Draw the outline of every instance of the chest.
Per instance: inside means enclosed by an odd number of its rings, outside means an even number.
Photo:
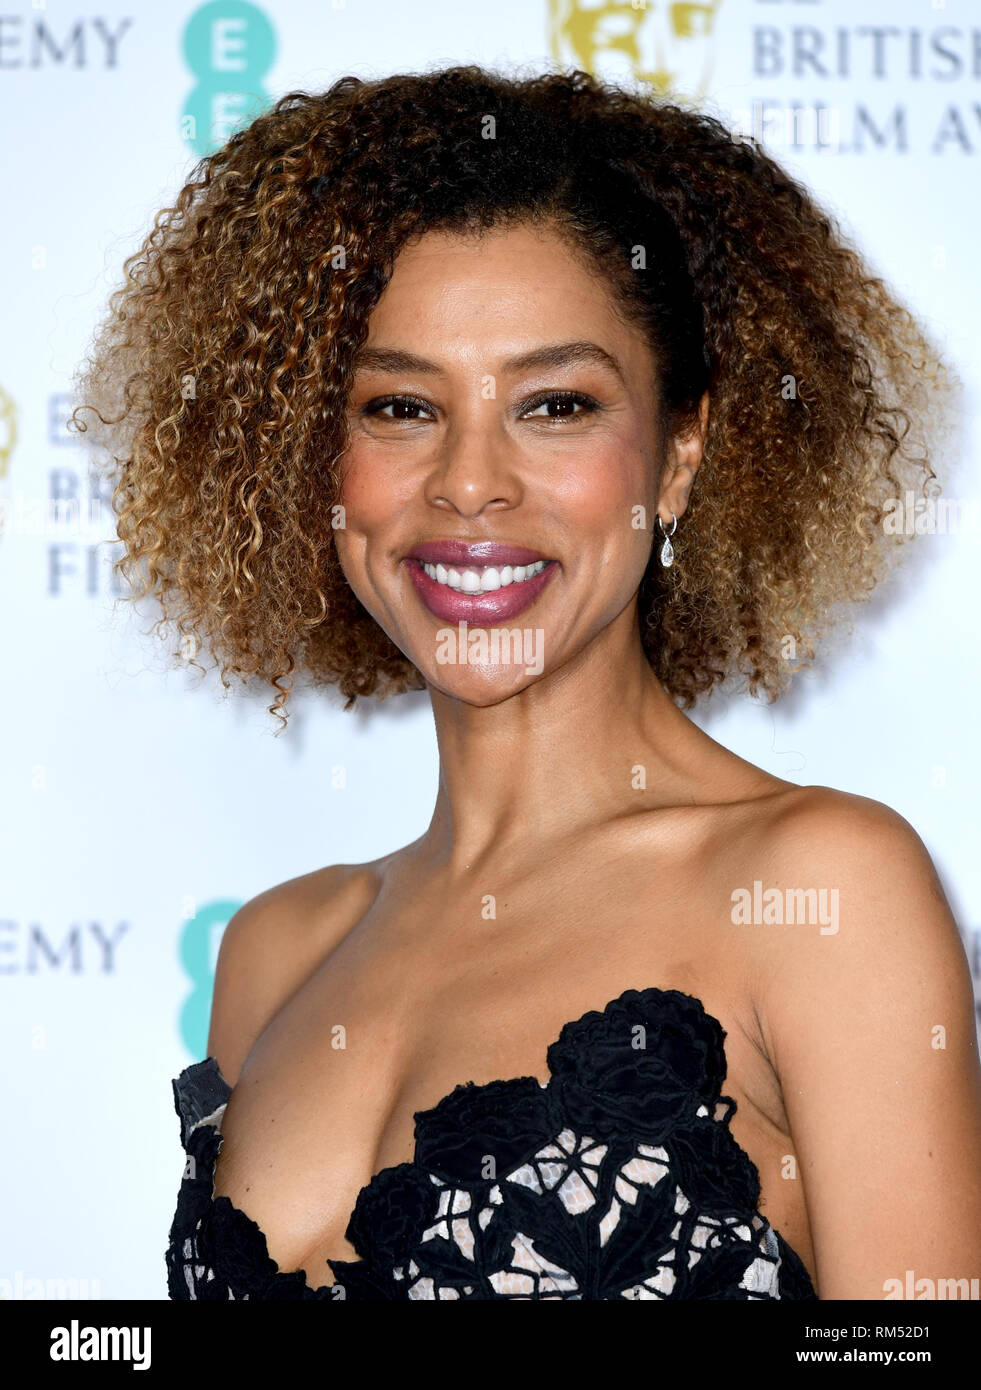
[[[604,1007],[628,990],[677,990],[696,998],[724,1028],[727,1079],[722,1091],[738,1101],[731,1131],[762,1172],[777,1172],[788,1139],[761,1117],[773,1100],[772,1078],[749,1029],[744,969],[730,945],[721,951],[716,921],[689,910],[684,931],[659,916],[621,875],[577,875],[567,864],[557,875],[541,874],[534,895],[515,883],[496,893],[402,894],[397,904],[381,902],[284,1007],[253,1048],[226,1107],[215,1181],[215,1195],[225,1194],[258,1223],[281,1270],[303,1268],[313,1286],[333,1282],[324,1260],[357,1258],[345,1232],[359,1195],[374,1173],[411,1162],[415,1149],[417,1112],[428,1112],[464,1082],[482,1086],[523,1077],[549,1083],[548,1050],[567,1024]],[[801,1231],[794,1194],[774,1181],[777,1205],[768,1218]]]

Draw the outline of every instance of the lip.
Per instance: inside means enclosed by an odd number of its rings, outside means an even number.
[[[432,614],[443,621],[479,626],[492,626],[512,620],[527,609],[541,594],[558,568],[557,562],[550,560],[542,571],[531,579],[483,594],[469,595],[437,583],[423,570],[423,559],[415,554],[404,561],[417,594]],[[492,551],[506,552],[502,559],[496,554],[481,557],[484,563],[526,563],[548,558],[522,548],[486,543]],[[442,558],[429,558],[432,548],[428,546],[418,548],[426,551],[425,563],[465,564],[467,559],[475,563],[474,546],[468,546],[465,560],[442,551]],[[457,543],[437,542],[432,545],[438,547]]]
[[[550,561],[549,557],[538,551],[521,546],[491,541],[478,541],[468,542],[458,539],[442,539],[420,544],[412,549],[405,558],[431,564],[442,564],[455,567],[478,566],[528,565],[540,560]]]

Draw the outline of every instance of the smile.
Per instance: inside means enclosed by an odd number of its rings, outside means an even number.
[[[494,592],[514,584],[523,584],[543,571],[548,562],[544,559],[525,566],[489,566],[480,568],[472,567],[458,569],[438,564],[423,563],[422,567],[427,575],[437,583],[448,588],[472,595]]]
[[[525,547],[491,542],[436,541],[419,545],[404,561],[415,593],[432,615],[445,622],[490,626],[510,622],[538,599],[560,568],[557,562]]]

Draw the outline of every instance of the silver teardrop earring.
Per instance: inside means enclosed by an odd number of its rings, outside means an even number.
[[[670,538],[675,532],[677,525],[677,517],[671,512],[673,524],[670,532],[665,531],[663,522],[658,512],[658,521],[664,541],[660,551],[660,561],[663,567],[667,568],[672,564],[674,557],[674,550]]]

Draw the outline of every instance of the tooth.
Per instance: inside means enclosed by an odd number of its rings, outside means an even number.
[[[546,560],[540,560],[524,566],[504,566],[499,569],[493,566],[480,569],[468,568],[460,571],[438,564],[422,563],[423,569],[434,581],[470,595],[492,592],[515,583],[522,583],[541,573],[547,564]]]

